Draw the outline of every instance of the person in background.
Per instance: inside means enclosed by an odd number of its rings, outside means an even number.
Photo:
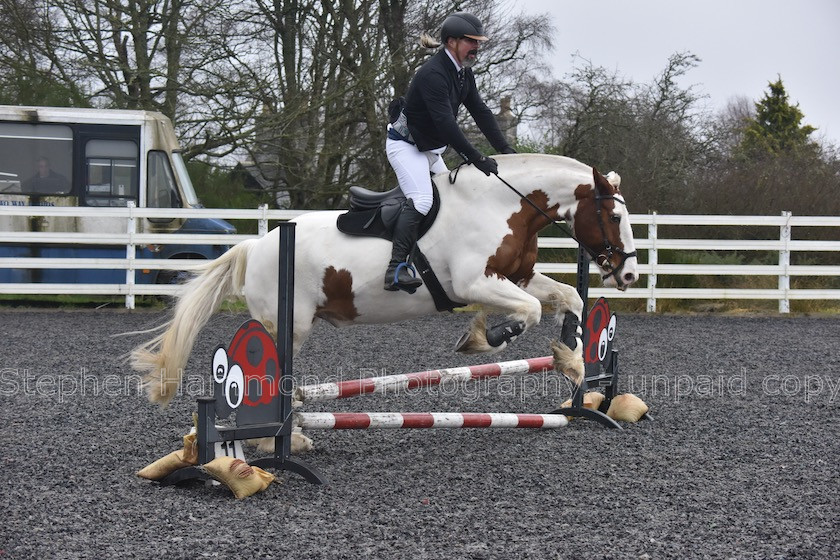
[[[64,176],[52,170],[48,159],[44,157],[39,157],[36,162],[36,172],[34,176],[22,182],[22,192],[26,194],[59,194],[66,193],[69,189],[69,182]]]

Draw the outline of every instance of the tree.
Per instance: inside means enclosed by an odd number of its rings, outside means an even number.
[[[511,13],[504,0],[338,0],[329,3],[304,0],[79,0],[0,0],[4,21],[13,21],[14,33],[0,34],[0,72],[4,75],[0,95],[10,103],[60,104],[160,111],[172,119],[184,147],[184,157],[226,163],[249,155],[275,189],[288,191],[291,206],[298,208],[333,208],[342,205],[349,185],[358,184],[381,190],[394,185],[394,177],[383,151],[387,103],[406,90],[412,74],[430,53],[417,45],[421,31],[436,33],[445,17],[456,10],[472,11],[485,21],[492,40],[482,51],[482,62],[477,72],[482,92],[492,107],[505,95],[514,95],[514,109],[531,107],[535,101],[526,87],[545,66],[525,64],[535,58],[530,49],[550,45],[551,27],[546,17],[529,18]],[[24,96],[23,92],[37,92],[39,82],[50,95]]]
[[[704,154],[705,140],[702,132],[705,120],[697,107],[700,97],[690,88],[679,87],[678,81],[700,61],[692,53],[677,53],[669,57],[666,66],[651,84],[637,84],[579,57],[579,63],[565,81],[556,82],[550,89],[550,101],[540,110],[542,126],[547,127],[550,140],[542,150],[576,158],[603,171],[616,170],[622,177],[627,189],[631,212],[678,212],[684,210],[690,192],[686,188]]]
[[[726,105],[715,117],[712,126],[714,142],[710,145],[710,149],[718,155],[723,154],[732,154],[743,141],[746,127],[755,117],[755,102],[746,96],[737,96],[729,99]]]
[[[789,211],[799,215],[835,215],[840,213],[840,200],[835,194],[840,186],[840,169],[836,152],[830,146],[822,147],[808,138],[816,128],[801,124],[804,116],[798,105],[791,105],[781,79],[769,84],[769,90],[751,111],[743,101],[728,107],[718,121],[719,134],[708,158],[708,164],[699,170],[694,186],[697,207],[703,212],[715,214],[743,214],[766,215]]]
[[[456,9],[470,10],[488,23],[487,30],[493,39],[488,49],[482,49],[482,61],[476,73],[487,100],[500,99],[500,93],[518,88],[513,76],[521,74],[529,45],[548,40],[550,26],[521,17],[507,17],[500,2],[461,3],[457,8],[449,1],[348,0],[332,3],[254,0],[260,19],[254,22],[253,40],[262,45],[262,51],[274,53],[254,72],[255,60],[245,64],[253,78],[251,90],[261,92],[261,106],[256,143],[250,153],[277,185],[289,193],[291,208],[334,208],[343,204],[348,187],[356,183],[378,190],[394,186],[394,177],[384,153],[386,108],[391,99],[406,92],[411,75],[430,53],[418,46],[421,31],[436,33],[445,17]]]
[[[802,125],[803,114],[798,105],[791,105],[780,76],[777,81],[769,83],[769,90],[755,106],[755,116],[748,121],[739,151],[741,156],[747,158],[760,158],[785,154],[814,154],[819,149],[815,142],[810,141],[809,136],[817,129],[809,125]]]
[[[624,138],[631,158],[629,170],[638,170],[630,177],[636,180],[631,184],[636,185],[632,192],[639,197],[638,203],[646,203],[646,209],[666,213],[679,213],[692,209],[691,199],[692,193],[690,186],[698,168],[702,167],[708,147],[708,117],[698,106],[702,96],[696,93],[694,86],[680,87],[679,80],[700,63],[700,58],[689,52],[679,52],[670,56],[664,69],[650,84],[639,88],[632,101],[635,125]]]
[[[185,160],[200,154],[221,157],[231,152],[239,139],[250,134],[246,121],[235,119],[239,112],[226,110],[233,102],[230,92],[244,86],[230,83],[230,75],[219,63],[219,44],[226,44],[236,26],[229,10],[231,3],[218,0],[56,0],[46,3],[29,0],[0,0],[0,11],[4,21],[11,21],[10,32],[0,34],[0,72],[13,78],[2,82],[0,92],[7,102],[46,105],[88,106],[159,111],[172,119],[185,145]]]
[[[0,0],[0,21],[4,21],[4,29],[0,37],[0,74],[3,78],[0,82],[0,103],[11,104],[59,106],[88,106],[82,80],[65,81],[60,79],[60,70],[43,52],[41,46],[51,41],[55,34],[55,24],[51,19],[53,14],[40,9],[40,5],[32,0]]]

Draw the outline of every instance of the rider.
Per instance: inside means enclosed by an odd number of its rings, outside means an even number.
[[[483,101],[477,89],[472,67],[475,63],[480,43],[488,39],[478,18],[466,12],[458,12],[447,17],[442,26],[440,39],[444,47],[420,67],[409,86],[408,91],[390,116],[386,146],[387,156],[396,173],[400,187],[407,200],[395,225],[392,254],[385,276],[385,289],[391,291],[402,289],[412,294],[422,283],[421,279],[413,277],[402,263],[406,263],[416,242],[419,225],[432,206],[433,198],[430,174],[448,171],[441,155],[450,145],[469,163],[488,175],[498,173],[495,159],[483,156],[467,139],[457,124],[456,116],[461,104],[465,106],[488,141],[499,153],[516,153],[502,133],[492,112]],[[437,48],[442,44],[425,35],[421,41],[424,47]]]

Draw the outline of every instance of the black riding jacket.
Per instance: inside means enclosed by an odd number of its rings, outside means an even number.
[[[439,52],[421,66],[411,82],[406,97],[405,113],[411,135],[420,151],[425,151],[449,145],[468,161],[478,160],[483,156],[466,138],[457,123],[456,118],[460,105],[464,105],[490,143],[498,152],[503,153],[511,150],[492,112],[483,101],[476,87],[475,78],[471,69],[465,68],[463,85],[459,84],[458,71],[443,47]]]

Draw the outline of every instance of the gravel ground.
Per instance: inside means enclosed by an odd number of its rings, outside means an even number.
[[[220,314],[202,332],[189,364],[184,392],[164,411],[146,402],[119,357],[144,337],[112,338],[110,334],[155,326],[164,316],[161,312],[0,310],[0,330],[7,345],[0,360],[0,456],[2,463],[0,558],[337,558],[440,559],[528,558],[545,559],[836,558],[840,549],[840,441],[837,417],[840,398],[840,317],[620,316],[616,344],[621,357],[622,391],[634,392],[648,403],[656,419],[611,430],[581,419],[560,430],[417,430],[316,432],[316,449],[305,457],[331,480],[329,486],[314,486],[288,474],[266,491],[238,502],[227,489],[194,484],[167,488],[135,477],[137,469],[177,448],[190,425],[196,395],[209,391],[210,361],[215,345],[228,343],[244,315]],[[471,318],[465,314],[444,314],[397,325],[337,329],[320,324],[296,362],[296,374],[308,380],[410,371],[545,355],[557,329],[543,323],[497,357],[455,355],[450,349]],[[545,412],[569,396],[568,388],[551,376],[502,379],[474,384],[457,393],[439,386],[411,396],[369,397],[317,405],[313,410]]]

